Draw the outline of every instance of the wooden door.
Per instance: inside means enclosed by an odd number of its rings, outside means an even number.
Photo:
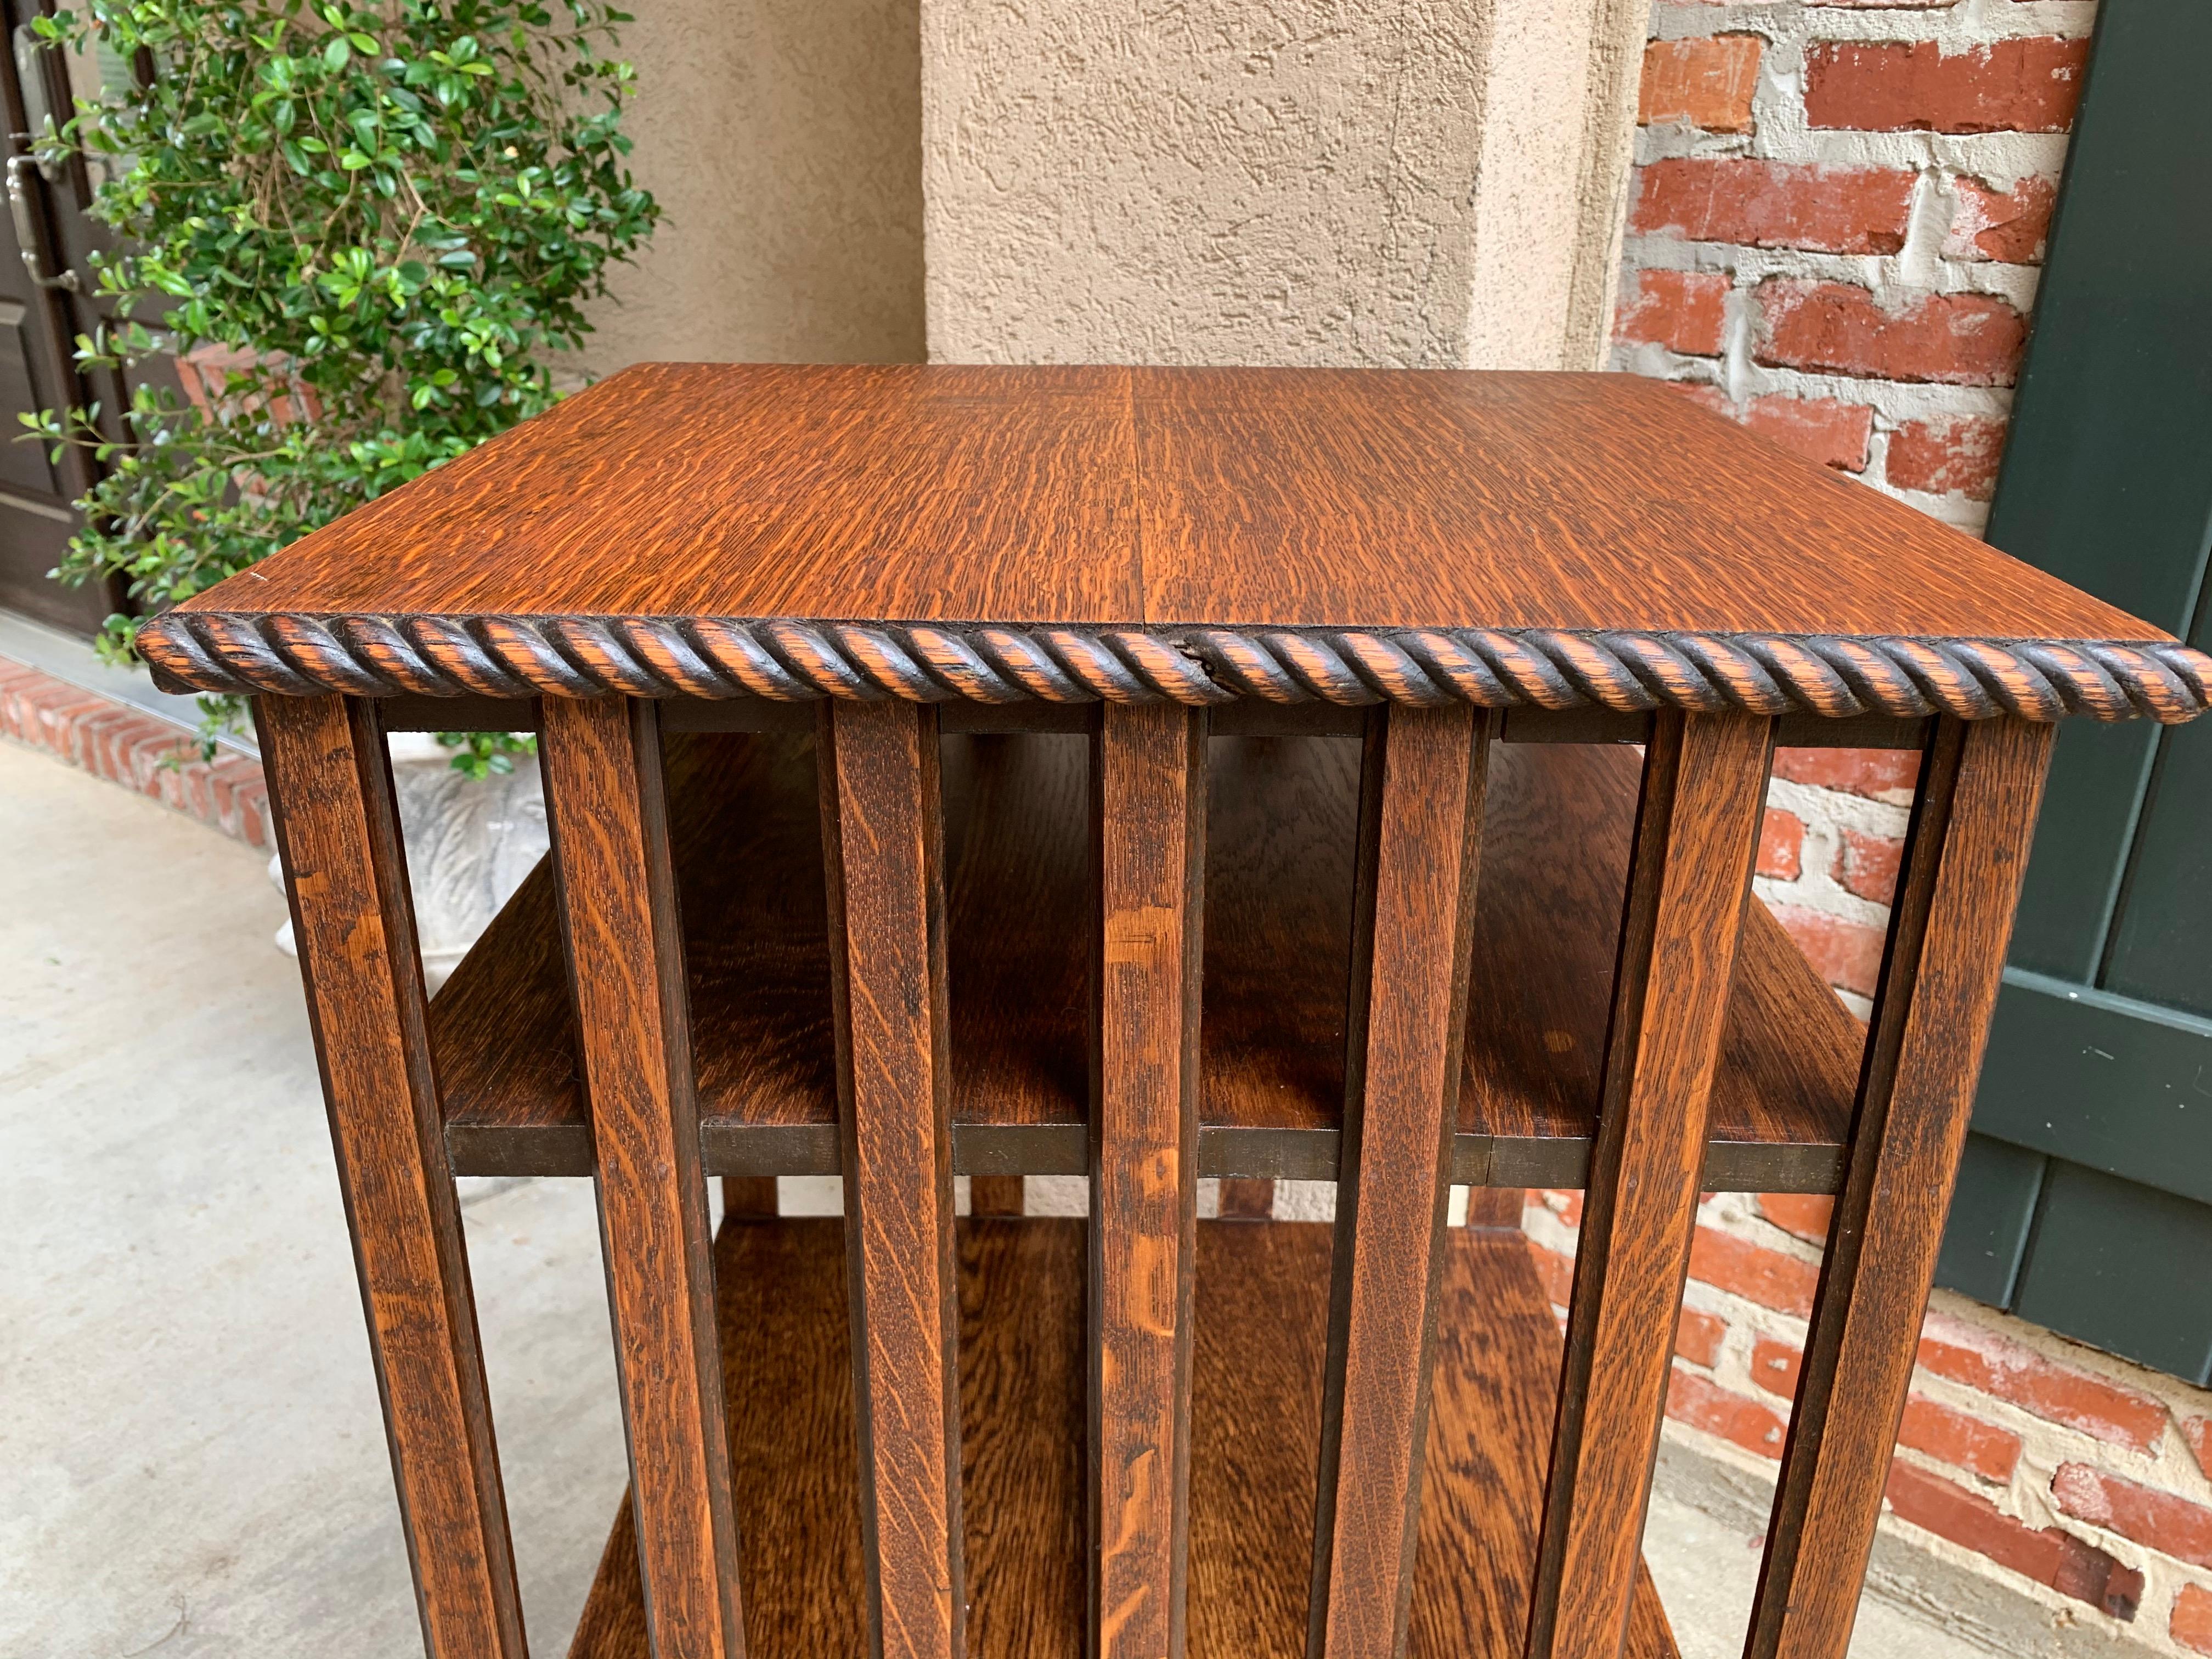
[[[2212,1374],[2212,721],[2177,727],[2077,721],[2061,732],[1938,1280],[2075,1337],[2202,1383]],[[2212,166],[2212,101],[2203,94],[2201,65],[2212,59],[2212,8],[2110,0],[2101,14],[1989,537],[1995,544],[2204,647],[2209,642],[2204,573],[2212,520],[2212,219],[2203,211],[2202,180]]]
[[[27,23],[40,7],[30,0],[0,0],[9,49],[0,55],[0,110],[8,129],[4,181],[9,209],[0,224],[0,605],[75,632],[91,634],[120,603],[112,583],[66,587],[49,578],[81,520],[72,504],[94,481],[93,464],[83,452],[66,451],[57,465],[41,443],[23,439],[20,415],[100,399],[111,417],[118,404],[112,384],[88,386],[72,362],[75,339],[98,321],[86,256],[101,240],[101,231],[86,214],[93,180],[81,161],[41,168],[33,157],[33,136],[47,121],[68,118],[72,80],[88,94],[98,82],[95,60],[64,61],[68,54],[40,46]]]

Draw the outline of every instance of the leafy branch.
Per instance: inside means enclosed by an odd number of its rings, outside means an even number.
[[[550,405],[559,396],[551,365],[592,331],[582,307],[606,291],[606,270],[649,239],[660,210],[626,171],[622,116],[634,71],[611,54],[625,14],[599,0],[387,0],[373,6],[291,0],[94,0],[33,23],[47,43],[143,67],[40,137],[42,161],[81,153],[97,168],[92,213],[119,233],[120,253],[92,260],[97,288],[122,320],[76,342],[85,368],[125,369],[173,355],[190,396],[137,374],[118,423],[95,405],[22,417],[38,439],[88,449],[103,471],[81,506],[87,520],[55,574],[70,583],[119,575],[143,610],[173,605]],[[127,659],[131,619],[110,617],[103,649]],[[211,732],[238,715],[234,700],[206,699]],[[471,743],[455,764],[479,773],[497,749]]]

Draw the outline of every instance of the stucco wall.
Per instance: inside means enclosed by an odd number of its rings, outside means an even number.
[[[1084,0],[1018,10],[985,0],[923,0],[922,21],[929,335],[932,356],[944,361],[1594,366],[1602,330],[1642,10],[1616,0],[1544,0],[1534,21],[1493,0],[1419,0],[1383,10],[1307,0],[1264,8],[1224,0],[1133,9]]]
[[[612,295],[592,309],[599,331],[584,360],[599,374],[642,360],[805,361],[916,361],[924,355],[918,23],[915,0],[634,0],[622,47],[639,72],[628,129],[635,139],[633,172],[662,202],[667,217],[638,264],[615,273]]]
[[[1610,333],[1618,269],[1622,200],[1628,176],[1647,9],[1640,0],[1510,0],[1497,19],[1486,79],[1488,89],[1476,185],[1465,367],[1505,369],[1597,368]]]

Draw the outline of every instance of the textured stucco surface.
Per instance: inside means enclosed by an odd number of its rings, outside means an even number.
[[[923,354],[919,43],[915,0],[636,0],[621,46],[639,73],[627,129],[635,139],[632,171],[662,201],[667,217],[636,264],[616,271],[611,297],[592,308],[598,330],[583,364],[601,375],[637,361],[918,361]]]
[[[1605,0],[1540,0],[1528,15],[1491,0],[1413,0],[1376,9],[1306,0],[1200,0],[1128,8],[1083,0],[1041,8],[980,0],[923,0],[923,131],[930,355],[941,361],[1586,366],[1595,362],[1595,325],[1570,328],[1569,317],[1601,315],[1631,126],[1621,70],[1635,60],[1613,37],[1640,38],[1643,18]]]
[[[1486,76],[1488,89],[1474,198],[1474,262],[1469,276],[1466,367],[1505,369],[1596,368],[1610,334],[1623,206],[1635,131],[1635,102],[1645,28],[1645,9],[1638,0],[1514,0],[1499,7]]]

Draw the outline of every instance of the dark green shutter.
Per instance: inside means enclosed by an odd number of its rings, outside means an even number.
[[[2203,1383],[2212,1375],[2212,718],[2180,728],[2071,722],[2060,736],[1938,1281],[2102,1347]],[[2204,574],[2212,526],[2212,8],[2192,0],[2107,0],[2100,16],[1988,536],[1997,545],[2203,647],[2208,644]]]

